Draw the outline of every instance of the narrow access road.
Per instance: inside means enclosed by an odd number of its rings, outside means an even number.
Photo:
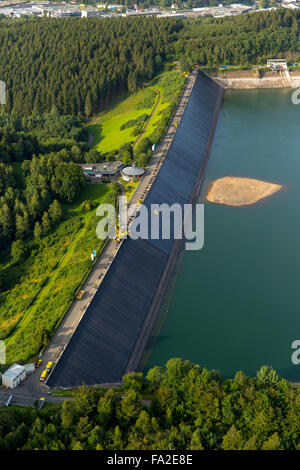
[[[158,95],[157,100],[153,109],[144,127],[142,132],[133,146],[133,150],[136,147],[144,135],[147,129],[154,114],[161,100],[161,94],[159,90],[155,87],[153,86],[150,88],[154,89],[157,94]]]

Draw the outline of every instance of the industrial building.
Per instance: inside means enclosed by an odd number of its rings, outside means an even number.
[[[121,161],[106,162],[101,163],[83,164],[81,165],[83,172],[84,176],[88,178],[92,177],[93,178],[112,178],[118,175],[122,169],[126,165]]]
[[[209,15],[216,17],[230,16],[245,13],[250,10],[255,11],[253,6],[238,4],[225,5],[221,4],[215,7],[205,7],[181,10],[177,9],[174,3],[171,11],[161,8],[153,7],[141,9],[136,5],[134,11],[123,5],[118,5],[99,3],[97,7],[78,5],[74,1],[69,4],[54,2],[44,2],[40,1],[26,2],[15,5],[11,5],[6,2],[0,2],[0,14],[13,17],[34,16],[43,17],[43,16],[59,18],[70,18],[74,17],[89,18],[104,17],[112,18],[120,16],[155,16],[163,18],[166,17],[178,17],[185,18]],[[288,5],[288,7],[293,8],[294,0],[284,0],[282,6]]]
[[[15,362],[8,370],[2,374],[2,385],[7,386],[5,387],[13,389],[15,388],[25,379],[26,375],[26,368],[16,363]]]
[[[80,10],[64,8],[63,7],[58,9],[53,10],[49,16],[55,17],[57,18],[76,17],[81,17],[81,12]]]
[[[15,363],[8,369],[2,374],[2,385],[3,385],[8,388],[13,389],[17,387],[28,375],[32,374],[35,370],[35,366],[32,362],[32,364],[20,365],[16,363]]]
[[[86,9],[81,11],[81,17],[84,18],[91,18],[98,17],[100,16],[100,12],[96,10]]]

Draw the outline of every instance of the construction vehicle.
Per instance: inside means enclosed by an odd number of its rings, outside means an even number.
[[[47,372],[50,372],[53,366],[53,362],[51,361],[50,360],[47,364],[46,369]]]
[[[47,370],[45,369],[42,373],[40,379],[40,381],[43,381],[41,382],[45,381],[45,380],[47,376]]]
[[[77,297],[76,295],[77,299],[80,299],[78,300],[82,299],[85,293],[85,291],[84,290],[80,290],[77,295]]]
[[[39,360],[36,360],[34,364],[35,364],[35,367],[40,367],[42,363],[42,359],[37,359]]]

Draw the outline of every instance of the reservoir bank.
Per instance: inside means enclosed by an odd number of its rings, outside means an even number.
[[[156,365],[164,365],[170,357],[181,357],[197,363],[204,367],[220,370],[223,377],[233,377],[239,369],[252,377],[262,365],[271,365],[283,377],[293,382],[300,382],[300,367],[291,362],[293,340],[300,340],[300,318],[299,314],[300,296],[300,251],[299,247],[300,223],[299,209],[300,201],[300,137],[298,129],[300,107],[291,103],[292,89],[276,89],[227,90],[224,98],[211,153],[198,202],[205,204],[205,242],[202,250],[182,252],[181,256],[153,334],[147,348],[143,365],[145,371]],[[218,178],[229,176],[254,178],[282,185],[282,189],[275,194],[250,206],[233,207],[207,202],[206,195],[211,183]]]
[[[288,83],[283,75],[278,72],[268,71],[255,74],[245,70],[239,70],[237,71],[230,71],[226,72],[221,75],[212,74],[212,76],[220,85],[226,89],[255,89],[259,88],[263,89],[270,88],[295,88],[300,87],[300,71],[290,71],[289,76]]]

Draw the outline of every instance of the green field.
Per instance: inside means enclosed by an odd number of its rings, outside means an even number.
[[[168,108],[173,98],[175,92],[182,89],[184,82],[184,75],[176,71],[170,71],[161,74],[150,82],[148,87],[130,96],[126,95],[119,99],[119,101],[93,119],[87,128],[89,133],[93,135],[93,147],[97,149],[100,153],[106,153],[115,150],[117,151],[123,144],[137,141],[140,136],[133,136],[132,133],[133,128],[131,127],[121,130],[120,127],[129,121],[136,119],[144,114],[152,115],[150,119],[145,124],[144,129],[143,138],[150,136],[158,125],[161,118],[161,113]],[[149,95],[151,90],[154,99],[150,100]]]
[[[111,185],[87,185],[75,203],[65,207],[65,215],[64,220],[52,233],[38,241],[30,241],[30,256],[20,264],[14,264],[9,260],[0,266],[0,271],[4,287],[0,297],[0,339],[5,340],[7,348],[7,362],[20,361],[26,361],[33,357],[49,340],[50,335],[63,317],[82,283],[92,266],[90,255],[94,248],[99,253],[103,247],[104,242],[98,239],[96,235],[96,230],[97,219],[95,214],[96,206],[103,202],[115,202],[115,193]],[[94,208],[87,213],[82,208],[82,201],[92,201]]]
[[[152,117],[143,136],[144,137],[149,137],[154,131],[159,124],[161,117],[161,113],[169,107],[171,102],[174,97],[176,93],[180,92],[185,82],[184,75],[176,71],[166,72],[167,73],[162,74],[152,81],[154,87],[159,90],[161,97],[159,104]]]
[[[94,140],[93,145],[99,152],[104,153],[116,150],[122,145],[128,142],[133,142],[138,138],[131,135],[132,133],[132,127],[120,130],[120,127],[130,120],[134,120],[145,113],[150,115],[157,99],[156,92],[154,97],[154,101],[150,102],[150,107],[143,107],[143,103],[147,95],[147,90],[145,89],[130,96],[123,97],[109,109],[102,113],[96,118],[91,123],[88,127],[88,132],[93,135]]]

